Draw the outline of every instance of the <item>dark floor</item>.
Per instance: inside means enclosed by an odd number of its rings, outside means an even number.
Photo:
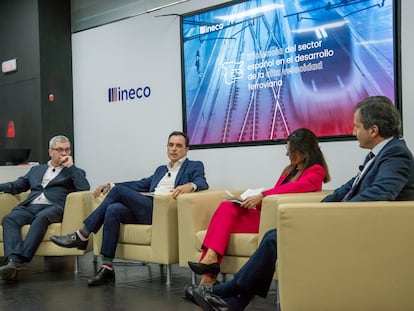
[[[79,273],[74,273],[75,263],[74,257],[35,257],[19,274],[17,283],[10,283],[0,280],[0,310],[60,310],[150,310],[154,311],[171,310],[202,310],[197,306],[183,299],[182,298],[184,285],[191,283],[191,274],[189,268],[182,268],[177,265],[172,265],[172,283],[169,287],[165,283],[165,277],[161,275],[160,266],[155,264],[142,265],[137,263],[119,261],[115,262],[116,276],[116,284],[89,288],[87,284],[87,278],[94,273],[96,266],[93,262],[93,257],[91,253],[80,257]],[[276,292],[272,288],[266,300],[257,296],[245,310],[276,310]],[[98,258],[98,269],[100,263]]]

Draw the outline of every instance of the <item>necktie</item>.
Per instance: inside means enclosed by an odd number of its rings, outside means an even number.
[[[365,158],[364,163],[363,161],[363,165],[361,165],[360,164],[359,169],[361,173],[365,167],[366,164],[373,158],[374,158],[375,154],[373,152],[369,152]]]
[[[361,179],[361,174],[363,171],[366,165],[375,155],[373,152],[369,152],[369,153],[365,158],[363,165],[360,165],[359,168],[360,171],[356,177],[353,184],[351,188],[346,194],[342,200],[343,201],[347,201],[351,199],[354,194],[354,193],[358,186]]]

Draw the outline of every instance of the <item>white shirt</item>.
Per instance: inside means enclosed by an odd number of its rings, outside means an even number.
[[[167,165],[168,170],[167,172],[160,181],[155,189],[154,194],[169,194],[172,189],[173,191],[174,187],[176,178],[181,167],[183,163],[186,159],[186,157],[183,158],[177,161],[176,161],[172,167],[171,167],[169,162]]]

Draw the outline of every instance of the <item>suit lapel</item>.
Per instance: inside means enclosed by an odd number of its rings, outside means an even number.
[[[185,170],[188,163],[188,159],[187,159],[183,162],[182,166],[181,166],[176,178],[174,187],[176,187],[180,184],[179,182]]]

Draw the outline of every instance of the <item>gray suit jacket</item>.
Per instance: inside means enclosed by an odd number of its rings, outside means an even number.
[[[30,190],[30,193],[27,199],[20,203],[20,205],[28,205],[31,201],[37,197],[43,192],[48,200],[54,203],[55,205],[63,208],[65,204],[67,194],[71,192],[78,191],[89,190],[90,188],[89,182],[87,181],[85,171],[79,168],[74,165],[69,168],[63,168],[61,172],[52,180],[48,184],[44,189],[41,184],[43,177],[48,167],[46,163],[33,167],[23,176],[18,178],[16,181],[0,184],[0,190],[7,193],[16,194]]]

